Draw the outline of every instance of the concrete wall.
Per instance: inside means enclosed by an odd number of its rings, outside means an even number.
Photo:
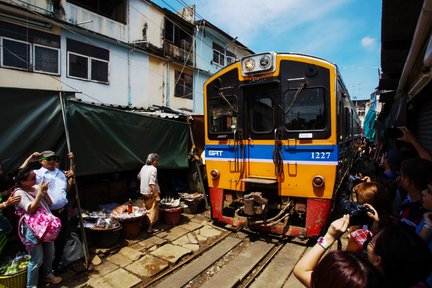
[[[64,90],[71,90],[70,86],[83,93],[76,96],[86,101],[125,105],[131,104],[134,106],[142,106],[145,102],[144,97],[144,93],[148,87],[148,73],[149,59],[148,55],[138,51],[108,42],[85,36],[78,35],[63,29],[62,36],[61,79],[66,85],[62,86]],[[109,50],[110,52],[109,75],[109,84],[105,84],[69,78],[67,77],[66,52],[66,38],[72,39]]]
[[[149,74],[148,72],[149,79],[149,83],[147,91],[148,96],[146,99],[146,105],[143,106],[147,107],[152,105],[156,105],[165,106],[166,104],[166,97],[165,99],[166,91],[166,86],[165,82],[166,76],[166,62],[154,57],[151,57],[149,63]]]
[[[130,1],[129,10],[130,19],[129,23],[131,23],[129,26],[130,42],[133,42],[143,40],[143,32],[144,24],[147,23],[147,40],[153,45],[159,48],[163,48],[163,36],[164,18],[164,14],[147,3],[141,0],[137,1]]]
[[[92,20],[93,21],[85,24],[79,25],[81,27],[111,38],[117,39],[124,42],[128,42],[127,25],[120,23],[103,16],[70,3],[66,1],[65,10],[65,21],[73,24],[82,23]]]

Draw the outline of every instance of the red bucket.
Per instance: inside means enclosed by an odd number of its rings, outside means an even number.
[[[180,222],[181,216],[183,209],[182,207],[178,207],[176,208],[160,208],[161,215],[164,222],[165,223],[171,225],[176,225]]]

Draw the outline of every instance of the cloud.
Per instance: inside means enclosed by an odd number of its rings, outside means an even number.
[[[289,32],[300,26],[319,24],[317,20],[327,16],[331,20],[331,12],[350,1],[345,0],[327,0],[324,6],[320,0],[286,0],[282,1],[278,0],[239,0],[235,1],[229,0],[214,0],[212,1],[202,0],[195,1],[199,14],[234,37],[239,36],[238,40],[246,45],[253,43],[262,37],[264,33],[275,35],[282,35]]]
[[[372,38],[368,36],[361,38],[361,45],[366,48],[368,49],[372,49],[376,47],[376,39]]]

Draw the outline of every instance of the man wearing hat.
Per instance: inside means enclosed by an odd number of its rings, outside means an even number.
[[[61,262],[64,246],[67,239],[68,223],[68,219],[67,206],[68,202],[67,197],[68,180],[64,173],[56,167],[57,162],[59,158],[54,151],[47,150],[40,153],[40,157],[39,160],[42,166],[41,168],[34,171],[36,175],[36,184],[40,184],[42,180],[48,184],[48,193],[52,201],[51,210],[54,215],[60,218],[62,225],[61,231],[55,242],[55,258],[53,264],[53,268],[58,272],[63,272],[64,267],[62,267]]]

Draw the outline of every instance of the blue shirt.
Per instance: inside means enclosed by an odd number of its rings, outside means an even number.
[[[67,179],[63,172],[56,168],[54,171],[51,171],[43,167],[34,171],[36,175],[36,184],[40,184],[43,178],[48,185],[48,194],[51,198],[52,204],[50,207],[51,210],[57,210],[65,207],[68,202],[67,197]]]

